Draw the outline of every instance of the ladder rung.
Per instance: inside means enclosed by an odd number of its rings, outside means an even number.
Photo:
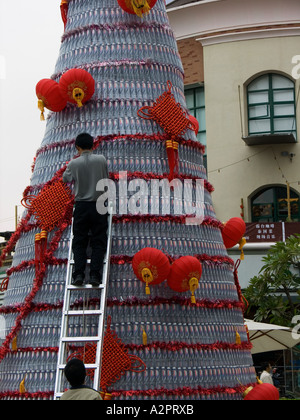
[[[71,259],[69,262],[70,265],[74,265],[75,263],[74,259]],[[103,264],[104,266],[107,262],[108,261],[106,257],[105,257],[103,261]],[[91,263],[91,259],[87,259],[87,264],[90,264]]]
[[[103,314],[103,311],[101,310],[71,310],[69,311],[64,311],[64,315],[67,316],[71,316],[92,315],[99,315],[99,316]]]
[[[86,369],[97,369],[99,366],[96,364],[86,364],[84,365]],[[66,366],[66,364],[61,364],[56,367],[60,370],[64,370]]]
[[[98,286],[93,286],[89,284],[84,284],[86,285],[78,286],[68,285],[67,288],[69,290],[76,290],[93,289],[104,289],[105,287],[105,285],[101,284]]]
[[[94,336],[89,336],[87,337],[65,337],[61,338],[61,341],[65,343],[70,343],[75,342],[73,343],[80,342],[100,342],[101,340],[101,338]]]

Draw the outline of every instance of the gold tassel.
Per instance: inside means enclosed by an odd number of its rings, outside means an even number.
[[[23,380],[21,382],[19,386],[19,390],[20,394],[23,394],[27,392],[26,390],[25,383],[26,375]]]
[[[83,89],[79,88],[74,88],[73,93],[73,99],[76,101],[79,108],[83,106],[82,101],[83,100],[85,95]]]
[[[145,288],[146,295],[150,295],[150,291],[149,282],[150,284],[153,280],[153,276],[152,273],[149,268],[144,268],[142,271],[142,276],[143,280],[146,284],[146,290]]]
[[[11,343],[11,347],[12,351],[17,351],[18,349],[17,340],[17,336],[15,337],[14,338]]]
[[[237,345],[241,345],[241,339],[240,335],[236,329],[236,343]]]
[[[250,392],[254,389],[252,386],[248,387],[243,393],[243,398],[245,398],[249,393]]]
[[[41,121],[45,121],[44,112],[44,102],[42,100],[38,100],[38,108],[41,112],[40,119]]]
[[[151,10],[147,0],[131,0],[131,4],[134,11],[137,16],[142,17],[145,13],[145,15],[149,13],[150,11]]]
[[[112,394],[110,394],[106,392],[102,391],[101,393],[100,391],[100,395],[102,399],[103,400],[111,400],[112,398]]]
[[[239,249],[241,252],[240,259],[243,260],[244,260],[244,252],[243,248],[245,245],[247,243],[245,238],[242,238],[239,243]]]
[[[144,328],[143,329],[143,335],[142,333],[143,341],[143,345],[145,345],[146,347],[147,343],[147,334]]]
[[[196,299],[194,294],[195,290],[199,287],[199,282],[197,278],[194,277],[189,280],[189,282],[190,290],[192,295],[191,298],[191,302],[192,304],[196,304]]]
[[[146,288],[145,289],[146,295],[150,295],[150,288],[148,284],[148,280],[146,283]]]

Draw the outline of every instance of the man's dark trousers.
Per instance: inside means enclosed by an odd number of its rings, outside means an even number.
[[[99,214],[96,208],[96,202],[78,201],[75,204],[73,227],[73,246],[72,248],[74,256],[75,267],[73,275],[75,277],[76,275],[85,273],[87,258],[87,250],[89,239],[92,250],[90,270],[91,275],[99,276],[103,266],[103,262],[107,247],[108,216]],[[91,237],[88,236],[91,231]]]

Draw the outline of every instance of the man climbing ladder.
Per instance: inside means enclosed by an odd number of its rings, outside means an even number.
[[[90,269],[90,279],[89,283],[94,287],[99,286],[102,277],[103,261],[107,246],[107,231],[108,225],[107,218],[107,214],[103,215],[98,213],[96,207],[96,203],[101,193],[96,188],[98,181],[109,178],[107,160],[103,155],[95,155],[92,153],[93,149],[93,139],[90,134],[84,133],[76,138],[75,145],[80,156],[72,160],[68,165],[63,177],[63,182],[70,182],[75,181],[75,206],[73,226],[73,240],[74,268],[72,281],[72,285],[78,287],[82,286],[85,279],[85,274],[87,258],[87,249],[89,241],[89,235],[91,231],[90,244],[92,251]]]

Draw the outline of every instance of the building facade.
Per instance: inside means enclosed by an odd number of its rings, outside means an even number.
[[[9,269],[12,263],[12,256],[10,253],[6,259],[2,266],[0,268],[0,307],[2,306],[4,297],[5,289],[5,280],[7,277],[6,271]],[[12,234],[12,232],[7,232],[1,233],[0,231],[0,239],[4,238],[4,241],[0,243],[0,256],[7,243],[7,242]],[[1,322],[0,324],[0,330],[1,328]]]
[[[197,136],[207,147],[207,164],[208,178],[214,187],[213,199],[218,219],[224,222],[230,218],[242,216],[249,224],[248,244],[246,248],[248,262],[241,269],[241,282],[243,287],[247,286],[249,279],[259,271],[262,257],[274,242],[285,238],[285,222],[293,221],[288,227],[289,233],[300,233],[300,170],[300,113],[299,108],[300,74],[300,4],[298,0],[253,0],[249,2],[242,0],[209,0],[199,1],[175,0],[168,5],[168,12],[171,24],[176,36],[185,71],[185,87],[189,109],[199,119],[201,133]],[[230,253],[238,258],[239,252],[233,249]],[[281,234],[275,234],[276,228]]]

